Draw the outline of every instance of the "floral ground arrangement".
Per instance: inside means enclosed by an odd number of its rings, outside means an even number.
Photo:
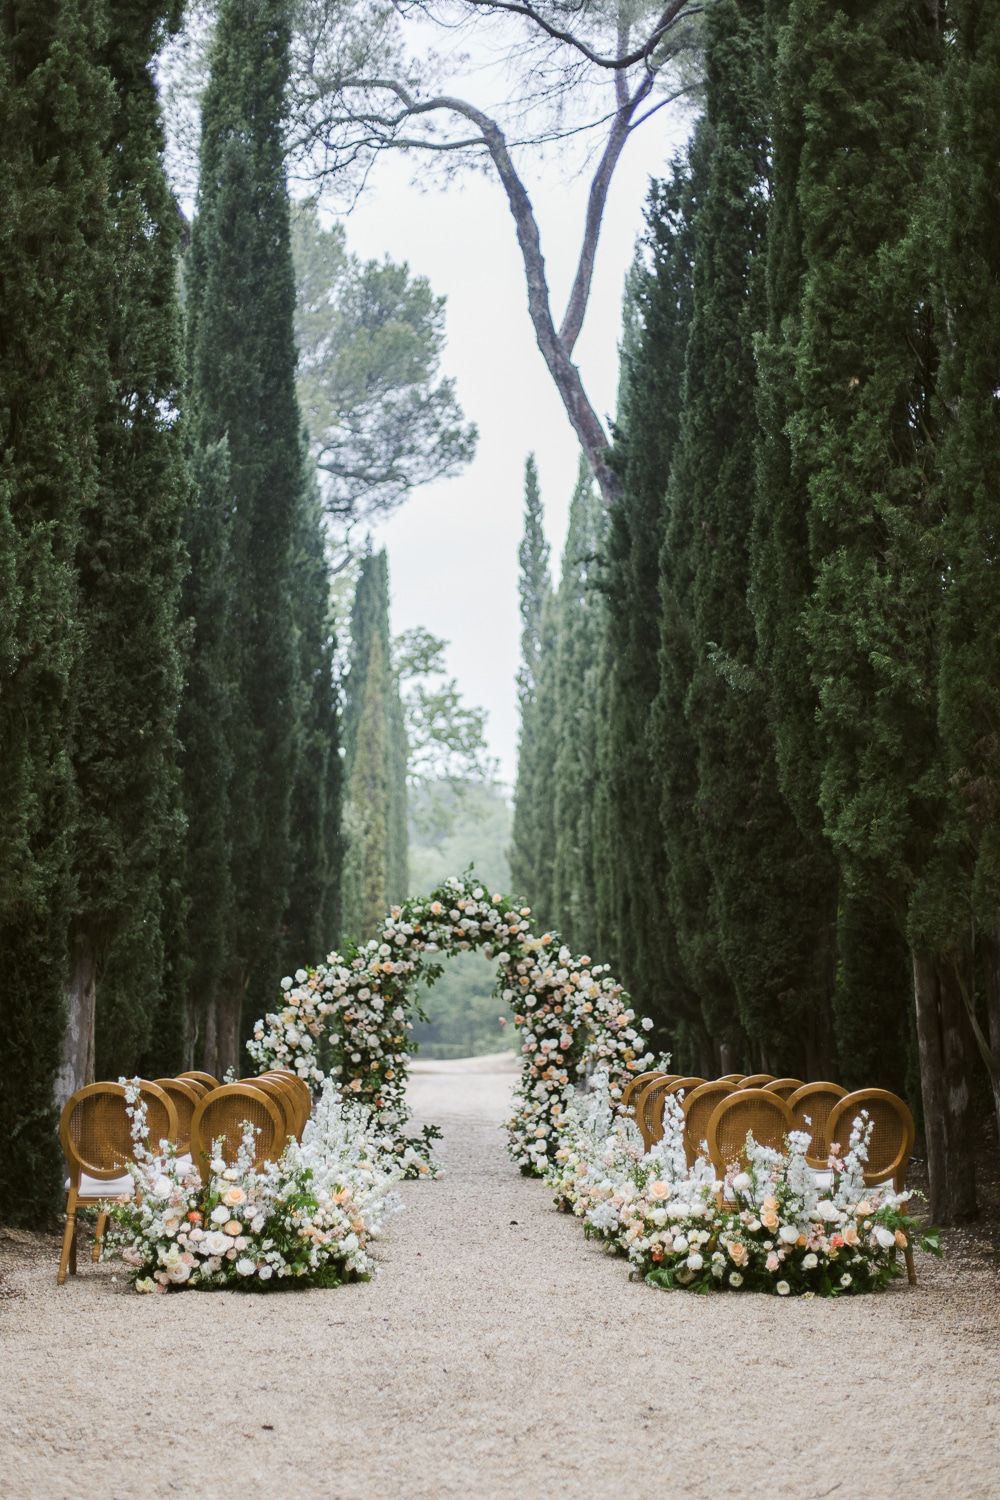
[[[121,1257],[138,1292],[162,1292],[181,1287],[259,1290],[291,1285],[331,1287],[370,1276],[369,1246],[399,1203],[393,1187],[399,1176],[395,1162],[380,1151],[366,1109],[342,1102],[332,1082],[325,1084],[300,1142],[290,1142],[279,1160],[255,1171],[251,1127],[233,1166],[215,1158],[205,1185],[188,1157],[179,1157],[164,1143],[158,1151],[150,1150],[144,1106],[136,1091],[126,1092],[133,1121],[135,1198],[117,1201],[111,1208],[112,1228],[105,1241],[105,1255]]]
[[[485,889],[472,875],[450,879],[430,895],[391,909],[378,936],[359,948],[352,946],[284,980],[279,1004],[257,1024],[247,1050],[261,1071],[274,1067],[291,1068],[317,1089],[328,1075],[372,1110],[383,1150],[395,1156],[405,1177],[433,1175],[433,1127],[416,1137],[410,1135],[406,1087],[415,985],[434,981],[442,957],[477,947],[498,962],[498,995],[514,1008],[524,1062],[508,1131],[509,1153],[525,1173],[543,1175],[557,1148],[564,1114],[576,1081],[603,1068],[611,1098],[618,1099],[626,1079],[654,1065],[644,1039],[653,1022],[637,1017],[626,994],[605,967],[560,945],[555,934],[532,935],[529,908]]]
[[[594,1078],[594,1090],[569,1102],[561,1141],[545,1179],[554,1190],[557,1206],[581,1218],[586,1233],[603,1241],[609,1251],[627,1258],[635,1275],[662,1289],[683,1288],[697,1292],[755,1290],[779,1295],[840,1296],[876,1291],[903,1273],[898,1256],[914,1245],[939,1255],[938,1233],[921,1230],[909,1211],[911,1192],[896,1193],[890,1185],[866,1187],[863,1173],[872,1126],[864,1114],[855,1122],[846,1155],[831,1155],[828,1172],[815,1172],[806,1161],[809,1136],[793,1131],[782,1153],[747,1140],[745,1171],[734,1167],[721,1182],[705,1156],[689,1165],[685,1154],[682,1111],[673,1096],[666,1096],[663,1139],[646,1154],[635,1124],[617,1113],[605,1078]]]

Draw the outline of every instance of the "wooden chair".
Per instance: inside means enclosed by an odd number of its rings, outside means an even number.
[[[206,1182],[210,1175],[209,1163],[213,1154],[213,1143],[219,1139],[221,1156],[229,1165],[235,1161],[242,1142],[244,1123],[248,1122],[256,1128],[254,1166],[258,1169],[265,1162],[279,1158],[287,1134],[286,1117],[277,1103],[261,1088],[246,1082],[221,1085],[203,1097],[196,1106],[191,1125],[191,1153],[195,1164]]]
[[[745,1075],[737,1073],[732,1073],[727,1075],[723,1075],[716,1081],[718,1082],[741,1083]]]
[[[665,1075],[660,1070],[650,1070],[630,1078],[624,1086],[619,1104],[619,1109],[624,1110],[631,1104],[636,1095],[642,1091],[652,1080]]]
[[[182,1073],[176,1076],[182,1081],[190,1080],[204,1084],[209,1090],[220,1087],[220,1081],[207,1072],[194,1070]]]
[[[667,1075],[648,1085],[641,1096],[637,1112],[637,1119],[647,1151],[663,1137],[663,1123],[664,1101],[666,1095],[690,1090],[705,1082],[702,1077]]]
[[[186,1153],[190,1146],[190,1127],[195,1107],[202,1096],[203,1090],[186,1080],[175,1078],[161,1078],[154,1081],[156,1086],[162,1089],[170,1098],[174,1105],[177,1117],[177,1129],[173,1140],[179,1155]]]
[[[742,1077],[741,1083],[743,1088],[761,1088],[775,1080],[775,1075],[771,1075],[763,1073],[759,1073]]]
[[[688,1165],[693,1166],[700,1153],[700,1147],[707,1142],[708,1122],[721,1099],[735,1092],[738,1085],[726,1079],[721,1079],[704,1083],[690,1090],[683,1100],[682,1107],[685,1118],[684,1141]]]
[[[803,1086],[803,1080],[791,1078],[780,1078],[763,1085],[766,1090],[777,1094],[787,1102],[795,1091]]]
[[[746,1138],[749,1131],[757,1144],[780,1150],[784,1148],[785,1139],[794,1126],[794,1120],[788,1104],[778,1096],[763,1089],[742,1087],[718,1102],[709,1120],[707,1138],[709,1155],[718,1176],[724,1177],[727,1169],[734,1164],[747,1165]]]
[[[282,1147],[297,1136],[297,1127],[299,1115],[299,1106],[297,1098],[284,1082],[276,1074],[264,1074],[245,1078],[240,1081],[264,1091],[279,1108],[284,1122],[284,1137]]]
[[[312,1091],[305,1079],[290,1070],[274,1070],[271,1075],[283,1083],[291,1092],[296,1104],[296,1136],[299,1140],[312,1113],[313,1103]]]
[[[126,1109],[125,1086],[114,1082],[99,1082],[81,1088],[66,1101],[60,1119],[60,1139],[68,1167],[66,1219],[56,1284],[63,1285],[68,1274],[77,1274],[77,1213],[80,1207],[100,1206],[110,1198],[133,1193],[134,1183],[126,1168],[135,1159],[131,1119]],[[157,1085],[142,1080],[138,1086],[146,1109],[151,1150],[163,1139],[173,1139],[177,1132],[177,1114],[171,1098]],[[93,1258],[97,1260],[107,1212],[102,1212],[95,1237]]]
[[[816,1082],[804,1085],[795,1091],[787,1101],[795,1122],[794,1129],[811,1134],[811,1147],[806,1156],[807,1163],[815,1170],[825,1171],[828,1166],[830,1140],[827,1129],[827,1123],[832,1110],[847,1091],[841,1086],[831,1082]]]
[[[891,1181],[896,1191],[905,1189],[908,1165],[915,1136],[915,1128],[912,1114],[904,1100],[889,1091],[876,1088],[868,1088],[846,1094],[833,1106],[826,1124],[830,1143],[839,1145],[843,1156],[847,1151],[854,1120],[865,1110],[869,1116],[873,1127],[868,1146],[868,1159],[864,1172],[865,1185],[872,1186]],[[916,1285],[916,1274],[911,1247],[908,1243],[904,1254],[909,1285]]]

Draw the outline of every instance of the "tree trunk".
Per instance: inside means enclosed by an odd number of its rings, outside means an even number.
[[[203,1016],[203,1028],[198,1041],[199,1068],[219,1078],[218,1065],[218,996],[216,992],[209,1001]]]
[[[931,1211],[935,1222],[947,1223],[976,1214],[974,1154],[971,1147],[969,1079],[968,1026],[956,973],[927,955],[913,953],[914,992]]]
[[[1000,1136],[1000,928],[983,939],[985,952],[985,994],[987,1017],[987,1036],[993,1064],[989,1069],[999,1140]]]
[[[85,936],[79,935],[73,944],[71,973],[66,987],[67,1010],[60,1065],[55,1082],[55,1102],[59,1109],[76,1090],[93,1081],[95,1072],[95,1029],[97,962],[93,946]]]

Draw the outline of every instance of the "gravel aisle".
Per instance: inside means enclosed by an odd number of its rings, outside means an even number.
[[[791,1500],[950,1496],[957,1500],[994,1500],[1000,1492],[1000,1398],[997,1288],[985,1275],[955,1285],[954,1271],[920,1262],[921,1286],[833,1304],[659,1293],[628,1281],[625,1267],[585,1241],[577,1223],[554,1212],[542,1185],[522,1179],[506,1161],[499,1123],[508,1108],[511,1074],[448,1070],[413,1074],[413,1106],[445,1127],[443,1181],[405,1185],[406,1207],[381,1248],[382,1273],[374,1283],[339,1290],[263,1297],[192,1293],[140,1300],[87,1261],[76,1283],[56,1291],[53,1261],[21,1258],[12,1280],[21,1295],[0,1303],[0,1492],[6,1500],[186,1496],[208,1499],[408,1500],[412,1497],[699,1499],[768,1496]]]

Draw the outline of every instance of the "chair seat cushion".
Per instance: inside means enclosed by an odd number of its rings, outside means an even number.
[[[93,1178],[82,1173],[79,1189],[80,1198],[112,1199],[123,1195],[131,1197],[134,1191],[134,1185],[132,1177],[128,1175],[106,1180]],[[67,1178],[65,1186],[69,1190],[71,1183]]]

